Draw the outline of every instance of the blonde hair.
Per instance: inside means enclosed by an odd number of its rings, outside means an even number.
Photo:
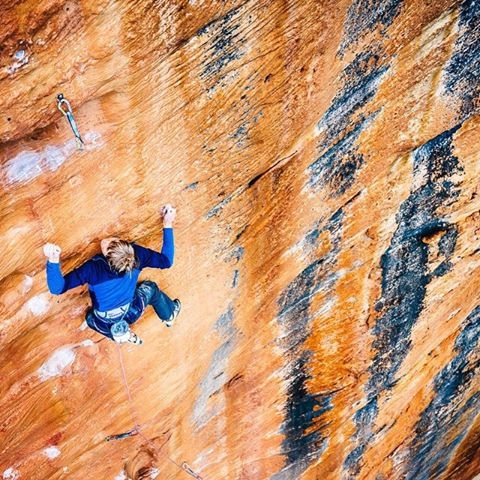
[[[136,260],[133,246],[124,240],[116,239],[110,242],[107,249],[106,258],[111,269],[119,273],[126,273],[132,271],[136,264]]]

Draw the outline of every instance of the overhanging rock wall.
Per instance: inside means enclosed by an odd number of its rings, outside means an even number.
[[[0,471],[5,479],[63,479],[190,478],[182,462],[204,479],[259,479],[470,480],[480,473],[479,278],[479,119],[480,5],[474,1],[312,1],[152,1],[12,0],[1,5],[0,132],[0,232],[3,252],[0,273]],[[143,272],[183,303],[176,327],[167,330],[150,311],[134,326],[145,345],[117,347],[82,325],[89,299],[85,287],[56,298],[46,291],[42,245],[49,240],[62,246],[65,272],[99,251],[99,239],[115,234],[157,249],[161,242],[160,206],[170,200],[177,208],[175,265],[171,270]],[[58,92],[69,98],[86,149],[78,151],[67,121],[55,107]],[[106,436],[129,431],[138,422],[142,434],[105,443]],[[120,358],[124,361],[131,402],[123,385]]]

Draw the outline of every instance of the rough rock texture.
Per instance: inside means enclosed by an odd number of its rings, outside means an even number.
[[[335,0],[189,0],[9,0],[0,6],[0,230],[3,254],[0,269],[0,473],[4,479],[63,479],[190,478],[182,463],[203,479],[259,479],[470,480],[480,473],[480,318],[479,135],[480,3],[473,0],[400,1]],[[42,244],[50,240],[63,246],[63,270],[71,269],[99,250],[99,239],[114,233],[154,248],[162,242],[158,207],[168,200],[178,207],[176,264],[170,271],[144,271],[184,304],[176,327],[166,330],[150,310],[134,327],[146,344],[118,347],[81,325],[89,299],[85,287],[56,298],[46,290]],[[55,106],[60,91],[70,101],[86,149],[77,151],[70,126]],[[105,437],[131,430],[138,422],[141,434],[105,443]],[[132,397],[130,402],[122,380],[121,358]]]

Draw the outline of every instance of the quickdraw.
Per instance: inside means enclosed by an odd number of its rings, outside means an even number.
[[[193,477],[198,480],[202,480],[202,477],[199,475],[194,471],[191,468],[186,462],[183,462],[181,465],[182,469],[187,472],[187,473]]]
[[[133,436],[138,434],[139,433],[137,427],[134,427],[134,428],[126,432],[118,434],[110,435],[105,438],[105,441],[119,440]]]
[[[67,119],[74,134],[76,140],[77,148],[81,150],[84,148],[84,142],[80,135],[75,121],[73,115],[71,106],[68,100],[61,93],[57,95],[57,107]]]

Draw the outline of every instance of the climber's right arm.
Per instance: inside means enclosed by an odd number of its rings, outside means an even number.
[[[49,290],[52,294],[58,295],[63,293],[68,290],[80,285],[87,283],[85,264],[64,276],[61,271],[60,264],[60,256],[61,250],[59,246],[47,243],[44,247],[44,253],[47,258],[46,271],[47,283]]]

